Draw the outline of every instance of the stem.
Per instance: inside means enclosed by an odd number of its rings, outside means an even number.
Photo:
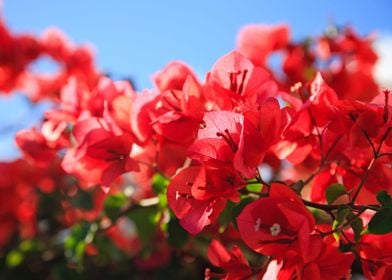
[[[347,226],[349,225],[358,218],[359,218],[366,209],[362,209],[354,216],[350,219],[348,220],[344,223],[338,226],[334,229],[330,231],[326,232],[322,232],[321,235],[324,236],[332,234],[337,232],[343,229]]]
[[[374,165],[376,161],[377,157],[373,157],[367,168],[365,173],[355,193],[354,194],[350,204],[353,206],[355,203],[356,199],[357,199],[359,194],[365,183],[370,173],[370,172]]]
[[[336,204],[331,205],[327,204],[323,204],[317,203],[302,199],[302,201],[306,206],[311,207],[317,209],[323,210],[327,212],[329,212],[333,210],[337,210],[338,209],[340,205],[334,205]],[[352,205],[350,206],[353,210],[360,211],[358,212],[364,211],[368,209],[376,211],[380,210],[378,205]]]
[[[332,151],[336,146],[343,136],[343,134],[342,134],[338,136],[332,144],[325,155],[326,156],[322,156],[322,159],[319,166],[307,179],[303,181],[304,185],[308,184],[322,169],[326,163],[328,158]]]

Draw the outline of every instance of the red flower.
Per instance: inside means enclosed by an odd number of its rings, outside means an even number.
[[[365,276],[369,279],[375,279],[379,280],[384,279],[389,279],[387,274],[385,273],[389,265],[388,271],[392,265],[392,233],[382,235],[370,234],[365,234],[361,239],[358,246],[358,252],[361,260],[363,272]]]
[[[117,177],[126,172],[139,170],[138,163],[130,157],[133,144],[133,139],[132,135],[125,133],[117,135],[108,129],[107,124],[101,119],[91,118],[77,123],[74,129],[74,133],[75,137],[78,142],[78,146],[73,150],[68,151],[62,163],[63,168],[68,172],[77,175],[91,184],[101,183],[103,187],[108,187]],[[93,173],[99,178],[94,178]]]
[[[252,63],[258,66],[265,66],[267,61],[268,56],[273,52],[283,48],[287,45],[289,41],[290,31],[288,26],[284,24],[277,25],[273,26],[264,25],[260,24],[259,25],[253,24],[255,25],[248,25],[241,29],[238,35],[237,42],[237,48],[240,53],[252,61]]]
[[[56,157],[56,149],[51,149],[43,135],[33,128],[34,129],[25,129],[18,132],[16,136],[16,142],[23,152],[24,156],[29,160],[33,161],[36,165],[42,167],[49,166],[53,161]]]
[[[190,75],[196,82],[196,76],[190,68],[184,63],[180,61],[172,61],[161,70],[154,74],[153,79],[155,83],[160,91],[171,90],[182,90],[185,82]]]
[[[315,223],[314,219],[310,212],[306,209],[302,202],[295,192],[285,185],[281,184],[272,184],[269,198],[262,198],[246,206],[237,218],[238,229],[244,242],[251,248],[257,252],[277,258],[281,258],[290,251],[294,251],[304,258],[308,254],[309,248],[309,238]]]
[[[271,261],[264,275],[263,280],[276,279],[282,280],[291,279],[316,280],[337,280],[344,279],[350,275],[350,270],[354,257],[352,253],[343,253],[339,251],[337,244],[333,237],[329,236],[323,239],[317,235],[310,236],[308,254],[304,255],[302,259],[295,254],[286,255],[286,258],[282,261]]]
[[[189,232],[194,235],[199,233],[204,227],[214,222],[220,213],[225,208],[226,200],[239,201],[239,196],[237,189],[243,185],[241,180],[237,174],[230,168],[221,166],[217,167],[204,165],[201,166],[192,166],[185,169],[178,173],[172,180],[167,191],[167,195],[169,206],[180,220],[180,224]]]
[[[226,249],[220,242],[216,240],[212,240],[208,248],[207,254],[210,261],[213,265],[224,269],[226,274],[221,275],[222,279],[228,280],[245,279],[252,275],[252,271],[246,259],[242,253],[238,246],[233,246],[231,252]],[[206,280],[211,276],[215,278],[215,273],[211,273],[208,268],[206,271]]]
[[[260,67],[254,66],[252,62],[238,52],[233,51],[219,59],[214,65],[212,69],[208,74],[206,78],[206,84],[203,90],[204,95],[207,100],[206,106],[208,110],[213,109],[240,111],[257,111],[259,105],[261,105],[267,98],[276,94],[277,88],[276,84],[272,79],[270,74],[264,69]]]

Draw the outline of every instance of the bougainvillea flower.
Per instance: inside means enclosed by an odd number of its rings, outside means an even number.
[[[25,129],[18,132],[15,139],[17,144],[23,152],[25,157],[33,162],[38,166],[45,167],[52,164],[53,161],[56,157],[56,153],[57,153],[55,149],[51,149],[43,135],[36,130],[37,129],[31,128],[33,129]]]
[[[270,197],[266,198],[262,198],[247,205],[237,218],[238,229],[244,242],[252,249],[259,253],[277,258],[281,258],[290,251],[296,252],[300,255],[305,256],[308,254],[309,246],[309,238],[314,226],[315,222],[313,217],[303,204],[295,192],[285,185],[276,183],[271,185]]]
[[[252,61],[253,64],[259,66],[266,66],[268,56],[273,52],[284,48],[288,44],[290,35],[290,30],[288,26],[284,24],[274,25],[273,26],[258,24],[254,24],[252,25],[248,25],[242,28],[238,34],[237,43],[237,48],[240,53]]]
[[[214,266],[222,268],[225,270],[225,274],[222,275],[222,279],[228,280],[243,279],[252,276],[252,271],[250,267],[248,262],[242,253],[238,246],[233,246],[231,252],[227,249],[217,240],[212,240],[208,248],[207,254],[210,261]],[[209,274],[212,274],[211,276],[215,276],[208,270],[206,272],[206,279],[209,279]]]
[[[384,268],[392,265],[392,233],[382,235],[370,234],[365,234],[361,239],[358,246],[358,250],[361,261],[364,274],[368,279],[389,279],[387,278],[383,278],[386,272],[380,271]],[[377,276],[380,275],[380,278]]]
[[[182,90],[186,79],[190,76],[197,81],[196,76],[190,67],[184,63],[180,61],[172,61],[161,70],[154,74],[153,79],[156,85],[160,91],[173,90]]]
[[[350,270],[354,257],[351,252],[345,253],[340,252],[336,240],[330,235],[323,239],[320,237],[314,235],[310,237],[310,254],[306,258],[305,263],[300,263],[296,269],[297,277],[301,279],[315,279],[319,280],[323,279],[332,280],[338,280],[346,277],[350,274]]]
[[[133,144],[133,138],[131,134],[124,133],[120,135],[116,135],[108,129],[105,122],[101,119],[91,118],[77,123],[74,129],[74,134],[78,144],[75,152],[71,153],[74,150],[69,150],[62,164],[64,169],[68,172],[75,174],[88,181],[91,180],[89,173],[84,173],[88,170],[97,172],[101,172],[99,182],[93,182],[102,184],[103,187],[109,187],[112,182],[120,175],[126,172],[138,170],[138,163],[130,157]],[[75,160],[84,166],[84,172],[74,165]]]
[[[226,204],[226,200],[239,201],[239,195],[237,191],[243,184],[241,180],[237,174],[230,168],[223,169],[212,166],[205,166],[192,166],[185,169],[178,173],[172,180],[168,187],[167,195],[169,206],[180,220],[180,224],[190,233],[194,235],[199,233],[204,227],[214,222]]]
[[[213,109],[241,111],[252,110],[257,110],[258,106],[267,98],[276,94],[277,90],[276,84],[272,79],[270,73],[260,67],[255,67],[251,61],[236,51],[233,51],[219,59],[214,65],[211,71],[207,75],[206,80],[206,84],[203,90],[204,95],[207,100],[208,107]]]
[[[339,251],[337,242],[332,236],[328,236],[323,239],[318,235],[311,235],[309,239],[309,249],[308,254],[300,258],[295,254],[289,254],[285,256],[285,259],[280,261],[274,260],[270,262],[262,280],[277,279],[283,280],[287,279],[320,280],[324,279],[331,280],[339,280],[349,276],[350,274],[350,270],[354,257],[351,252],[343,253]]]

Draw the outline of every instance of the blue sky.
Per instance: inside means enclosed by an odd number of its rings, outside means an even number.
[[[3,15],[8,25],[17,32],[27,31],[39,34],[48,26],[57,26],[77,43],[92,43],[95,47],[99,68],[112,74],[117,79],[131,76],[139,89],[151,86],[149,76],[173,59],[178,59],[189,63],[202,78],[218,58],[234,48],[236,35],[240,27],[248,23],[274,23],[287,22],[292,28],[293,37],[298,39],[308,35],[320,34],[331,20],[338,24],[352,24],[362,35],[377,30],[383,33],[392,33],[391,13],[392,9],[392,1],[345,0],[313,1],[270,0],[238,1],[228,0],[166,1],[124,1],[115,0],[109,1],[77,0],[59,1],[39,0],[35,1],[3,0]],[[1,131],[1,126],[10,123],[27,109],[21,98],[0,98],[0,158],[15,154],[12,150],[12,140]]]

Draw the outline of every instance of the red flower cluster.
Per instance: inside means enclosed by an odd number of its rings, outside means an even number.
[[[158,242],[166,239],[165,223],[176,218],[184,229],[192,235],[202,234],[222,241],[212,240],[207,254],[212,264],[223,269],[223,273],[206,272],[206,278],[218,276],[227,279],[244,279],[256,275],[262,279],[342,279],[348,276],[355,256],[361,260],[365,275],[371,279],[387,279],[392,269],[391,256],[385,253],[391,244],[389,234],[380,236],[366,233],[386,233],[390,231],[391,213],[392,202],[388,193],[392,193],[392,107],[389,90],[380,91],[371,74],[377,57],[371,46],[371,39],[358,37],[351,28],[317,38],[312,42],[291,42],[289,27],[282,25],[273,27],[254,25],[246,27],[240,32],[237,49],[220,58],[201,83],[188,65],[181,62],[172,62],[154,75],[155,88],[136,93],[127,82],[113,82],[95,69],[90,52],[85,47],[74,47],[58,32],[50,31],[39,39],[26,35],[14,36],[0,22],[0,89],[7,92],[21,88],[35,101],[51,97],[56,106],[47,112],[40,128],[25,130],[18,133],[16,140],[26,160],[38,167],[48,169],[59,159],[66,174],[74,176],[82,189],[98,192],[93,218],[97,217],[106,195],[95,189],[99,186],[106,192],[115,193],[125,189],[118,178],[136,185],[130,201],[136,204],[156,195],[152,178],[157,173],[171,181],[165,189],[168,204],[161,206],[154,238]],[[26,185],[23,175],[15,182],[0,183],[3,194],[14,199],[1,206],[1,222],[12,225],[11,230],[1,231],[0,246],[4,244],[21,218],[29,222],[23,225],[34,228],[34,221],[14,210],[14,204],[24,205],[26,196],[19,196],[19,187]],[[47,55],[62,65],[61,72],[47,79],[27,71],[27,66],[41,55]],[[132,233],[128,243],[115,224],[107,233],[127,251],[131,250],[126,244],[136,244],[138,253],[141,245]],[[268,68],[268,58],[274,52],[282,52],[283,77]],[[170,257],[168,245],[155,247],[157,256],[144,263],[147,268],[159,266],[158,256]],[[257,266],[246,259],[237,245],[266,258]],[[18,162],[7,166],[11,172],[24,174]],[[222,217],[229,212],[232,216],[230,222],[223,224]],[[366,209],[371,218],[368,225],[362,221]],[[236,243],[230,253],[223,244]],[[316,66],[322,61],[325,66],[321,69]],[[79,215],[79,219],[88,220],[88,216]],[[144,267],[139,258],[137,266]]]

